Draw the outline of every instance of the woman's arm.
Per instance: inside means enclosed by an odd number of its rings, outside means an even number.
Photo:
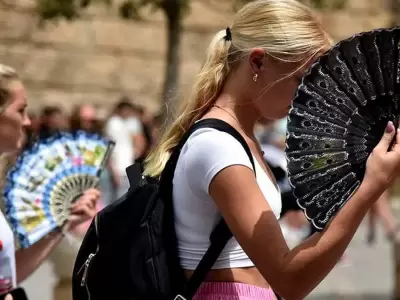
[[[33,273],[43,262],[53,250],[57,246],[64,236],[64,234],[59,230],[54,230],[54,231],[29,248],[17,250],[16,255],[17,281],[19,283],[23,281]]]
[[[367,173],[363,182],[358,190],[323,232],[314,235],[293,250],[289,250],[283,236],[277,220],[258,186],[253,172],[248,167],[237,165],[228,167],[218,173],[211,182],[209,192],[233,233],[245,251],[274,290],[285,299],[302,299],[319,284],[335,265],[350,242],[358,227],[372,203],[381,195],[398,171],[400,160],[400,149],[396,144],[396,151],[387,152],[391,138],[389,137],[377,147],[367,165]],[[400,139],[398,134],[398,143]]]
[[[251,170],[243,166],[231,166],[220,172],[212,181],[210,187],[210,194],[215,201],[224,218],[238,241],[271,286],[277,293],[286,299],[302,299],[317,286],[335,265],[348,245],[369,207],[368,203],[379,197],[379,193],[363,184],[351,200],[344,207],[323,233],[314,235],[299,246],[290,251],[284,239],[278,222],[276,218],[255,181],[254,174]]]
[[[19,249],[16,253],[17,282],[19,283],[23,281],[33,273],[43,262],[60,242],[64,236],[63,232],[66,232],[72,230],[84,222],[93,218],[96,213],[96,203],[100,196],[100,192],[95,189],[90,189],[85,191],[82,197],[76,202],[72,208],[72,213],[70,221],[66,223],[62,230],[58,229],[53,231],[36,243],[30,247],[25,249]]]

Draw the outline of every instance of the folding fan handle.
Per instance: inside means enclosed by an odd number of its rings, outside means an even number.
[[[100,178],[102,173],[106,166],[110,158],[111,154],[113,151],[115,146],[115,142],[111,140],[108,146],[105,154],[102,161],[99,169],[97,172],[97,177],[99,177]]]
[[[88,188],[97,188],[99,187],[101,172],[98,172],[97,180]]]
[[[71,202],[72,204],[76,202],[79,198],[83,196],[85,191],[88,190],[86,189],[98,188],[100,182],[100,178],[98,176],[95,182],[94,182],[89,186],[85,189],[86,190],[82,192],[81,192],[75,196]]]

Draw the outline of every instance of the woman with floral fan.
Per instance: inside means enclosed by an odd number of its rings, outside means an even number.
[[[10,293],[17,288],[17,284],[25,279],[36,270],[47,257],[58,243],[62,240],[66,231],[72,230],[80,224],[92,218],[95,214],[95,206],[100,194],[96,189],[86,191],[76,202],[72,208],[72,215],[70,219],[64,226],[53,231],[29,248],[15,251],[13,234],[4,216],[0,211],[0,233],[1,241],[3,246],[0,251],[0,280],[0,284],[3,284],[0,294]],[[27,102],[24,87],[15,70],[0,64],[0,154],[19,152],[24,143],[25,128],[31,124],[26,112]],[[8,159],[3,158],[2,163],[7,163]],[[3,270],[8,270],[7,274],[2,275]],[[4,166],[3,171],[5,173],[8,166]]]

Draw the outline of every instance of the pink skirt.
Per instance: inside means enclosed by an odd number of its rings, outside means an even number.
[[[193,298],[193,300],[275,300],[277,299],[272,289],[266,289],[259,287],[240,283],[230,282],[204,282],[200,287],[196,294]]]

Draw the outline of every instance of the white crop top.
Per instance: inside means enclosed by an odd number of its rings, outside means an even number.
[[[181,265],[184,269],[194,270],[210,245],[209,236],[221,217],[215,204],[208,192],[210,183],[216,174],[228,166],[237,165],[243,165],[252,169],[251,163],[242,145],[233,137],[227,133],[209,128],[204,128],[198,130],[190,136],[183,148],[178,160],[173,181],[173,194],[175,221],[175,226],[178,242],[178,248]],[[250,267],[254,265],[234,237],[228,243],[212,268],[216,269]],[[280,192],[256,160],[254,158],[258,185],[278,219],[281,211],[281,201]]]

